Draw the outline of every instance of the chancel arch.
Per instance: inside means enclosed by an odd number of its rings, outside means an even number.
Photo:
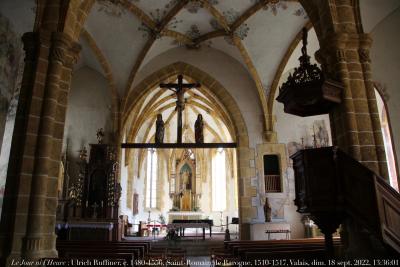
[[[229,191],[230,197],[226,193],[227,202],[238,203],[237,205],[228,205],[231,210],[239,208],[239,213],[243,214],[241,223],[246,223],[256,216],[256,210],[251,208],[250,197],[246,197],[247,192],[237,187],[246,186],[251,189],[250,179],[245,176],[251,175],[251,166],[239,168],[241,162],[249,161],[249,142],[247,128],[238,106],[225,88],[215,79],[202,70],[183,62],[176,62],[157,71],[146,78],[131,91],[136,94],[131,96],[132,102],[125,102],[125,109],[122,114],[124,139],[125,142],[154,142],[156,116],[161,113],[165,123],[165,142],[176,142],[176,122],[175,99],[170,91],[158,87],[161,82],[175,82],[177,74],[182,74],[187,82],[200,82],[201,87],[189,91],[186,95],[185,109],[183,113],[183,142],[194,142],[194,123],[198,114],[202,114],[205,122],[204,133],[206,142],[238,142],[238,149],[225,149],[226,175],[227,179],[226,186],[231,186]],[[212,188],[206,185],[207,181],[212,185],[212,160],[218,152],[217,149],[199,149],[195,150],[171,149],[171,150],[158,150],[158,158],[165,158],[163,171],[168,180],[160,181],[160,188],[164,188],[159,193],[160,199],[168,194],[172,196],[169,205],[175,209],[181,209],[182,204],[187,205],[183,208],[188,210],[187,203],[181,203],[177,200],[185,187],[182,181],[189,176],[189,184],[187,188],[193,192],[189,209],[196,210],[202,205],[212,212]],[[146,163],[146,150],[128,150],[124,153],[124,163],[127,167],[127,192],[126,207],[130,208],[132,201],[134,180],[146,179],[142,171]],[[158,201],[159,205],[166,205],[166,203]],[[209,196],[204,196],[207,188]],[[243,195],[236,195],[240,190]]]

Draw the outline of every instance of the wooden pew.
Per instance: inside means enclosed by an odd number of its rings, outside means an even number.
[[[212,259],[216,259],[221,261],[224,259],[232,259],[233,262],[238,261],[249,261],[255,263],[256,260],[259,261],[256,265],[261,266],[268,260],[263,262],[263,260],[288,259],[305,259],[303,260],[323,259],[326,257],[326,253],[324,239],[320,238],[316,239],[305,239],[283,240],[271,240],[249,241],[245,240],[233,241],[228,241],[224,243],[224,248],[212,249]],[[334,238],[334,244],[337,251],[337,255],[340,255],[341,242],[339,238]]]
[[[151,247],[151,242],[145,241],[105,241],[107,242],[99,241],[92,241],[88,240],[80,241],[65,241],[61,240],[60,242],[58,239],[56,245],[63,245],[84,244],[89,246],[96,245],[96,246],[100,244],[102,245],[106,244],[107,245],[129,246],[134,245],[140,245],[144,247],[145,249],[145,253],[149,251]]]
[[[116,260],[120,260],[125,262],[127,266],[133,266],[136,260],[142,259],[148,252],[151,248],[150,242],[137,242],[125,241],[121,242],[113,241],[109,242],[93,241],[57,241],[56,247],[59,252],[59,256],[62,258],[73,259],[86,259],[94,261],[103,259]]]

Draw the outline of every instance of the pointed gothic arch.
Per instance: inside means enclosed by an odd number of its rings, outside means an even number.
[[[199,82],[202,86],[202,88],[206,88],[207,93],[212,95],[219,101],[221,106],[226,109],[227,113],[232,124],[233,133],[232,137],[238,144],[236,151],[238,171],[237,169],[239,194],[238,198],[239,206],[239,216],[241,219],[241,225],[248,223],[257,216],[256,208],[252,207],[251,198],[252,197],[250,188],[254,188],[251,184],[251,178],[255,172],[255,167],[251,167],[249,163],[253,150],[249,146],[249,137],[247,128],[242,114],[236,102],[230,94],[228,90],[221,85],[214,77],[196,67],[184,62],[175,62],[156,71],[148,76],[139,83],[131,92],[123,106],[121,115],[122,120],[121,131],[127,133],[125,131],[130,122],[131,116],[138,115],[137,105],[142,104],[144,100],[150,91],[161,83],[176,78],[176,75],[181,74],[186,78]],[[241,237],[249,236],[248,227],[241,227]],[[129,155],[125,162],[129,162]],[[122,140],[124,136],[119,137]],[[133,178],[133,175],[128,176]]]

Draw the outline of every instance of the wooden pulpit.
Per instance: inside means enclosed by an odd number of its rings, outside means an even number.
[[[332,234],[346,218],[350,218],[366,229],[369,233],[390,246],[400,253],[400,229],[397,223],[400,219],[400,196],[384,179],[337,147],[326,147],[322,148],[300,150],[291,157],[295,174],[295,185],[296,197],[294,201],[299,213],[308,213],[325,235],[326,244],[329,257],[333,254]]]

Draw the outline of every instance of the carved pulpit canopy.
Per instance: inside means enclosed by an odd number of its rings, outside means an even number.
[[[310,64],[310,57],[307,53],[307,29],[303,28],[303,46],[301,50],[302,54],[299,59],[300,63],[299,67],[295,68],[293,74],[289,74],[287,81],[283,84],[279,90],[277,101],[283,103],[285,113],[287,113],[304,117],[329,113],[330,110],[337,104],[341,103],[341,96],[342,86],[338,83],[334,81],[325,79],[321,69],[315,64]]]

